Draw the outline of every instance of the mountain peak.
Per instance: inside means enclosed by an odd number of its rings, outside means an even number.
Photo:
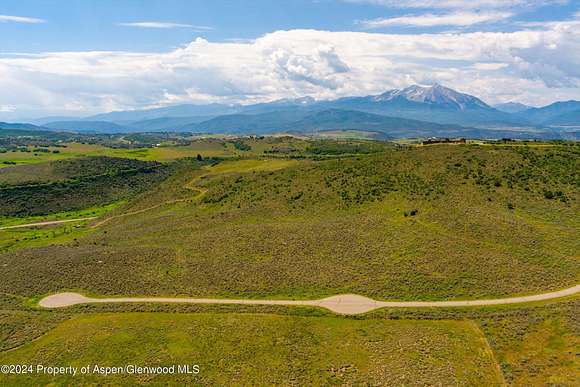
[[[466,94],[458,92],[449,88],[436,83],[430,86],[412,85],[402,89],[397,89],[388,91],[378,96],[374,97],[375,101],[389,101],[398,98],[407,100],[413,102],[429,104],[437,107],[450,108],[457,110],[480,109],[491,109],[491,107],[476,97]]]
[[[531,108],[532,107],[518,102],[508,102],[506,103],[502,103],[494,105],[494,108],[501,111],[509,113],[517,113],[522,112]]]
[[[314,103],[316,101],[313,97],[309,96],[303,96],[305,97],[291,98],[286,98],[273,101],[273,103],[282,104],[290,104],[305,105]]]

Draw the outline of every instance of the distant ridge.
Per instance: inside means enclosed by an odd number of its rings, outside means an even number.
[[[567,124],[580,126],[580,101],[569,100],[571,101],[564,101],[558,102],[539,108],[532,108],[521,112],[521,115],[527,117],[537,123],[543,125],[555,125],[560,121],[564,120],[569,123]]]
[[[43,130],[50,130],[48,128],[27,123],[16,123],[0,122],[0,129],[5,129],[5,130],[9,129],[14,130],[30,130],[34,131]]]
[[[56,130],[72,131],[91,132],[101,132],[116,133],[129,131],[127,127],[112,122],[100,121],[58,121],[56,122],[51,122],[44,124],[45,127]]]
[[[533,107],[527,105],[516,102],[506,102],[508,103],[503,103],[495,105],[494,106],[495,109],[508,113],[518,113],[532,108]]]
[[[43,124],[52,129],[75,131],[108,132],[112,133],[158,131],[251,134],[281,132],[317,131],[322,129],[376,131],[384,134],[401,136],[422,133],[426,135],[438,133],[452,133],[470,128],[470,133],[485,137],[485,132],[495,138],[501,134],[507,137],[577,138],[578,134],[574,128],[580,125],[580,101],[559,102],[540,108],[529,108],[525,105],[511,102],[493,107],[477,97],[437,84],[427,86],[414,85],[401,89],[389,90],[377,95],[361,96],[317,101],[310,97],[277,100],[271,102],[246,105],[232,104],[178,105],[152,109],[112,112],[74,120],[69,119]],[[440,132],[442,124],[448,132]],[[418,122],[422,126],[422,130],[416,126]],[[314,123],[321,127],[313,127]]]

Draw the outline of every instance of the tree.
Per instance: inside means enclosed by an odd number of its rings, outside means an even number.
[[[201,155],[202,154],[197,154],[197,159],[198,161],[202,161],[203,159]]]

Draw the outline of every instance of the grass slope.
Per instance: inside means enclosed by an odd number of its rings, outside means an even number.
[[[504,313],[491,317],[481,318],[480,323],[499,362],[506,379],[510,384],[523,386],[546,385],[556,385],[569,386],[578,385],[580,381],[580,360],[578,356],[578,349],[580,345],[580,320],[578,312],[580,308],[580,300],[576,300],[544,307],[525,308]]]
[[[22,166],[6,169],[8,173],[0,173],[0,180],[4,185],[0,187],[0,216],[27,216],[44,215],[56,212],[81,210],[88,207],[104,205],[133,196],[159,183],[169,175],[168,167],[156,162],[147,162],[121,158],[96,157],[57,161],[48,165],[43,164]]]
[[[497,297],[554,290],[577,283],[580,272],[578,230],[578,160],[576,147],[537,148],[531,149],[457,146],[453,147],[424,147],[327,161],[302,161],[266,167],[275,161],[262,160],[260,168],[251,167],[256,161],[226,162],[198,170],[185,165],[171,179],[123,210],[128,212],[150,208],[154,209],[115,219],[93,233],[67,245],[20,250],[0,256],[5,267],[1,272],[0,292],[30,296],[72,288],[101,295],[173,295],[272,298],[312,298],[341,293],[357,293],[379,299],[432,299]],[[557,193],[547,199],[546,191]]]
[[[76,317],[61,324],[44,336],[15,350],[0,354],[0,363],[74,365],[98,364],[102,366],[200,364],[200,375],[121,375],[104,377],[99,375],[71,376],[16,375],[3,378],[3,385],[56,384],[79,385],[106,383],[119,384],[149,383],[157,385],[169,383],[198,383],[204,385],[242,384],[247,385],[298,384],[302,385],[353,384],[365,383],[395,385],[408,384],[483,385],[499,385],[500,377],[489,350],[478,329],[468,322],[448,321],[431,322],[417,321],[354,320],[334,318],[239,314],[205,314],[126,313],[122,314],[95,314]]]

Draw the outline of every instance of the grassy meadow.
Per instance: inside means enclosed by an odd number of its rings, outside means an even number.
[[[196,157],[198,154],[205,158],[255,157],[266,154],[272,157],[276,156],[299,155],[308,145],[307,141],[289,137],[269,137],[263,138],[226,139],[220,138],[193,138],[189,145],[158,144],[160,146],[137,148],[114,148],[98,144],[68,142],[54,146],[48,146],[43,149],[29,145],[26,152],[18,151],[11,151],[0,154],[0,168],[7,168],[16,165],[38,164],[65,159],[101,156],[134,159],[146,161],[170,162],[181,158]]]
[[[385,300],[432,300],[488,298],[540,293],[575,285],[580,277],[579,230],[580,146],[574,143],[515,145],[485,144],[419,146],[363,141],[339,141],[268,137],[260,138],[194,140],[190,145],[118,150],[97,145],[73,144],[58,154],[47,153],[0,170],[0,187],[23,187],[21,201],[32,191],[47,211],[0,216],[0,226],[97,216],[96,220],[50,226],[0,230],[0,363],[30,363],[123,365],[129,362],[150,365],[200,363],[202,372],[196,376],[117,376],[106,380],[112,384],[188,382],[203,384],[289,384],[482,385],[576,385],[578,380],[578,297],[531,305],[472,309],[418,310],[385,309],[354,318],[337,317],[330,312],[309,308],[173,305],[90,305],[55,311],[40,310],[35,303],[44,295],[69,290],[97,296],[166,296],[311,299],[349,292]],[[144,167],[156,162],[166,171],[160,179],[147,180],[139,190],[110,189],[108,195],[69,188],[66,202],[76,206],[53,205],[60,191],[98,175],[99,187],[116,187],[126,170]],[[6,385],[39,384],[84,385],[104,382],[97,376],[76,378],[30,375],[5,377]],[[0,153],[0,157],[11,157],[22,152]],[[35,186],[55,188],[30,191]]]
[[[167,146],[151,148],[123,149],[117,149],[95,144],[65,143],[66,148],[60,147],[48,147],[49,152],[35,152],[33,147],[29,147],[30,152],[14,152],[0,153],[0,167],[9,167],[13,164],[2,163],[6,161],[17,163],[15,165],[44,163],[50,161],[80,157],[97,156],[117,157],[142,160],[143,161],[170,161],[185,157],[196,157],[198,153],[206,157],[230,157],[235,155],[235,148],[232,146],[225,145],[220,141],[213,142],[195,142],[189,146]],[[56,150],[60,153],[51,153]]]
[[[205,385],[220,383],[271,384],[287,384],[288,379],[302,383],[349,384],[368,380],[387,385],[420,385],[431,384],[494,385],[505,384],[518,386],[541,385],[576,386],[578,363],[576,352],[579,334],[577,312],[580,305],[578,298],[534,305],[465,309],[384,309],[354,318],[337,317],[326,311],[309,308],[254,306],[143,304],[82,306],[58,311],[32,310],[14,297],[0,297],[0,360],[9,364],[14,362],[74,365],[102,361],[107,365],[126,364],[132,359],[154,366],[190,360],[201,365],[203,370],[196,382]],[[82,378],[14,376],[8,379],[9,384],[31,385],[35,382],[63,384],[86,384],[102,382],[102,378]],[[108,379],[112,383],[132,383],[139,381],[154,385],[170,382],[186,382],[183,378],[152,377],[138,380],[131,377]]]
[[[479,323],[496,355],[504,376],[509,384],[522,386],[549,385],[574,386],[580,382],[578,351],[580,344],[580,321],[578,312],[580,308],[580,298],[572,300],[541,307],[519,309],[482,317]]]
[[[3,385],[20,385],[24,382],[75,385],[98,384],[104,380],[114,384],[150,383],[160,385],[168,382],[213,385],[237,384],[264,385],[293,383],[302,385],[355,384],[363,383],[397,385],[404,384],[470,384],[501,385],[501,378],[490,350],[477,327],[469,322],[449,321],[428,322],[422,321],[355,320],[335,318],[242,314],[212,314],[123,313],[119,314],[93,314],[74,317],[62,323],[39,339],[0,355],[0,363],[35,364],[66,364],[80,367],[89,364],[112,366],[130,364],[147,365],[200,364],[200,375],[121,375],[104,377],[99,375],[51,377],[34,374],[5,377]],[[114,351],[103,351],[103,348],[118,348]]]

